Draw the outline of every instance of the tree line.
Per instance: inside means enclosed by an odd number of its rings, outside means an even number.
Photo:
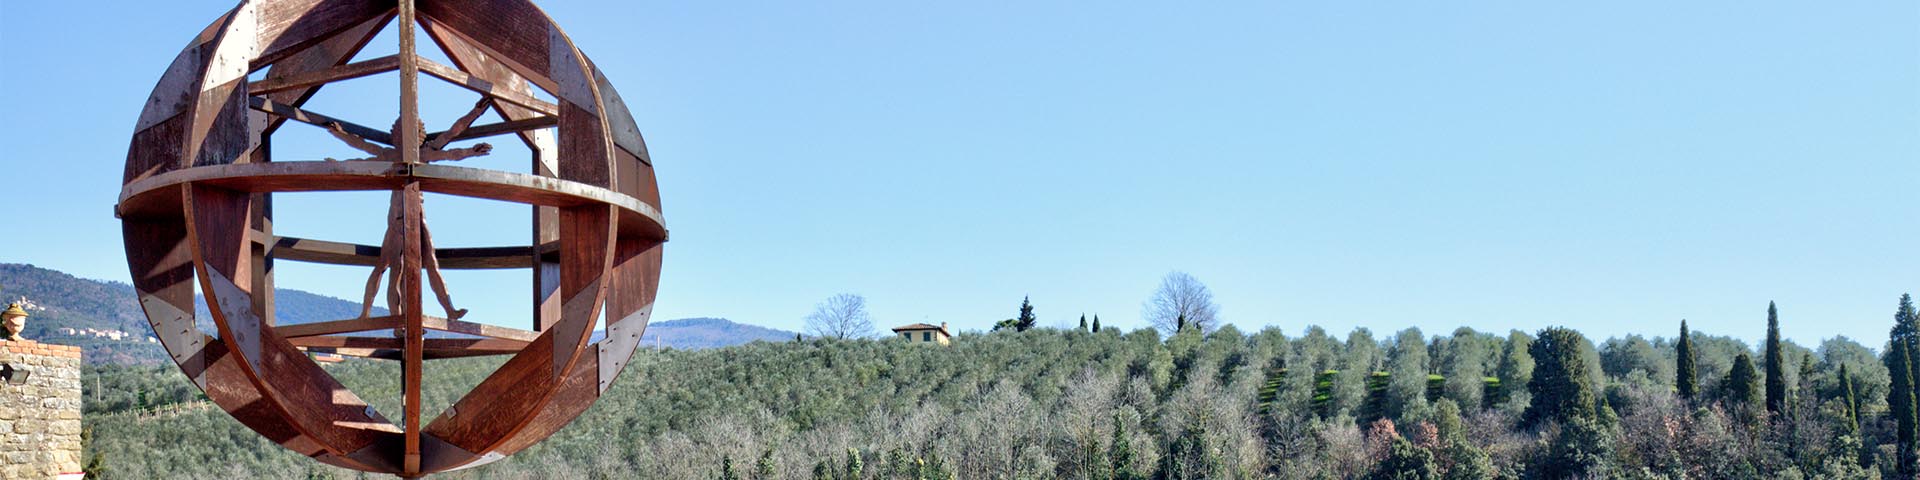
[[[1691,331],[1682,321],[1673,337],[1624,336],[1596,342],[1567,327],[1497,334],[1464,328],[1434,336],[1413,328],[1382,336],[1361,328],[1338,337],[1316,326],[1290,335],[1275,326],[1247,333],[1230,324],[1140,330],[1051,328],[961,334],[950,347],[887,340],[818,338],[705,350],[642,350],[616,385],[578,420],[544,443],[492,465],[443,475],[447,478],[619,478],[868,479],[988,478],[1143,479],[1362,478],[1909,478],[1915,470],[1915,349],[1920,347],[1920,320],[1904,297],[1895,312],[1892,341],[1880,353],[1840,336],[1808,348],[1780,338],[1781,313],[1770,307],[1759,349],[1737,339]],[[325,467],[259,439],[216,409],[173,409],[166,415],[118,413],[125,396],[106,396],[114,405],[89,405],[90,453],[99,453],[109,478],[227,478],[244,475],[362,478],[351,472]],[[357,361],[327,367],[381,410],[397,409],[398,376],[390,362]],[[446,404],[498,365],[497,358],[432,361],[424,395],[430,405]],[[139,377],[92,369],[109,386]]]

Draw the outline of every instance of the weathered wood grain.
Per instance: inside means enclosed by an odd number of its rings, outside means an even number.
[[[256,34],[260,52],[251,59],[249,71],[265,67],[371,19],[385,15],[394,10],[394,2],[375,0],[275,0],[247,2],[258,5]]]
[[[520,132],[528,130],[552,127],[558,124],[558,118],[550,116],[543,116],[497,123],[474,126],[466,129],[453,137],[454,141],[473,139]],[[441,131],[427,135],[428,141],[435,141],[449,132]]]
[[[329,83],[395,71],[399,69],[399,59],[396,54],[360,62],[347,64],[320,70],[282,76],[274,76],[248,84],[248,89],[252,95],[262,95],[289,90],[304,89]]]
[[[267,79],[287,77],[326,69],[342,65],[359,53],[392,20],[393,14],[387,12],[324,41],[296,52],[285,58],[273,63],[267,74]],[[249,88],[257,95],[264,95],[268,101],[298,108],[319,92],[323,85],[262,94],[257,89]],[[263,131],[263,135],[270,135],[288,120],[282,117],[273,117]]]
[[[519,90],[506,85],[497,84],[483,77],[472,75],[451,66],[444,65],[422,58],[419,62],[421,72],[500,101],[506,102],[548,116],[558,115],[558,108],[555,104],[538,99]]]

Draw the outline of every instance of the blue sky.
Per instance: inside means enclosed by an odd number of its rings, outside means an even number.
[[[1759,339],[1768,300],[1780,302],[1785,335],[1805,345],[1837,334],[1881,344],[1898,294],[1920,290],[1920,10],[1910,1],[1819,2],[653,2],[548,1],[544,7],[621,89],[656,157],[671,239],[656,318],[713,316],[795,330],[815,302],[842,291],[865,295],[879,324],[944,321],[972,330],[1015,315],[1021,296],[1032,295],[1043,325],[1063,325],[1095,312],[1109,325],[1139,327],[1141,304],[1167,271],[1186,270],[1212,287],[1226,320],[1243,328],[1368,327],[1380,334],[1413,325],[1438,334],[1462,325],[1495,332],[1565,324],[1599,337],[1633,333],[1671,335],[1682,317],[1700,331]],[[107,280],[127,278],[117,221],[110,216],[132,127],[143,101],[176,51],[232,2],[198,0],[161,2],[8,2],[0,6],[0,133],[14,233],[0,237],[0,257]],[[277,207],[282,233],[378,244],[384,195],[283,195]],[[426,214],[442,247],[524,243],[525,209],[471,200],[430,197]],[[454,273],[454,299],[481,321],[523,326],[529,297],[522,272]],[[355,80],[315,99],[314,108],[382,127],[394,116],[391,76]],[[365,269],[281,265],[280,285],[349,298],[358,296]],[[276,142],[278,159],[352,155],[317,130],[291,125]],[[436,84],[424,96],[429,125],[442,125],[464,111],[472,95]],[[503,148],[472,166],[524,169],[524,151]]]

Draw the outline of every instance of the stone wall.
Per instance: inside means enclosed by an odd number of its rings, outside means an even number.
[[[48,344],[31,341],[0,341],[0,362],[11,366],[16,376],[26,371],[26,382],[22,384],[0,381],[0,479],[44,479],[77,478],[82,470],[81,428],[81,347]]]

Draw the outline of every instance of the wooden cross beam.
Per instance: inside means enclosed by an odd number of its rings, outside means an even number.
[[[287,119],[325,128],[332,124],[338,124],[347,132],[367,140],[391,146],[396,144],[389,132],[375,129],[333,117],[314,113],[259,97],[254,97],[249,100],[252,109],[276,115]]]
[[[282,91],[310,87],[350,79],[363,77],[397,70],[399,66],[399,58],[396,54],[375,59],[338,66],[326,69],[281,77],[269,78],[249,83],[248,88],[249,95],[264,95]]]
[[[419,66],[421,72],[484,95],[496,99],[532,110],[546,116],[557,116],[560,108],[556,105],[513,90],[460,70],[454,67],[436,63],[424,58],[418,58]]]

